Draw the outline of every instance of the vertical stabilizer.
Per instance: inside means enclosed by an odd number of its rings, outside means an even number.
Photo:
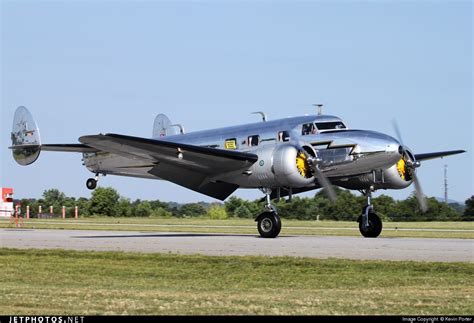
[[[176,135],[179,134],[179,130],[173,125],[172,124],[170,120],[166,115],[162,114],[158,114],[155,119],[154,121],[153,130],[153,138],[158,138],[172,135]]]
[[[26,107],[20,106],[15,111],[11,135],[12,147],[11,147],[15,161],[19,164],[25,166],[34,163],[39,156],[41,148],[41,142],[39,130],[33,117]]]

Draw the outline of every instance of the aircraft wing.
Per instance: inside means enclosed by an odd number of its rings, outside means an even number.
[[[454,151],[435,152],[431,153],[415,154],[415,159],[418,161],[428,160],[430,159],[441,158],[447,156],[464,153],[466,151],[462,150],[456,150]]]
[[[258,160],[258,156],[254,154],[196,146],[192,145],[116,134],[81,136],[78,141],[88,146],[122,156],[147,161],[156,165],[148,172],[163,179],[215,198],[224,200],[239,187],[233,184],[218,181],[219,175],[234,171],[245,170]],[[183,159],[177,157],[181,152]]]

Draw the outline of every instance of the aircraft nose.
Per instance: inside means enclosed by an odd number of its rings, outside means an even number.
[[[374,152],[379,151],[384,151],[388,153],[393,153],[402,154],[403,150],[403,147],[400,142],[396,139],[388,135],[382,133],[371,131],[367,131],[365,140],[363,140],[363,144],[368,151],[372,151]]]
[[[368,154],[368,159],[378,160],[380,157],[380,160],[389,164],[396,163],[401,157],[404,151],[403,147],[400,142],[396,139],[388,135],[378,132],[371,131],[367,131],[366,133],[365,139],[361,140],[360,148],[360,152]]]

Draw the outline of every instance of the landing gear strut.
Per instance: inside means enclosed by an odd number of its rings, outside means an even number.
[[[96,178],[89,178],[86,182],[86,186],[89,190],[93,190],[97,187],[97,183],[99,179],[99,173],[97,173],[95,177]]]
[[[266,196],[266,203],[265,207],[266,211],[262,213],[256,218],[257,223],[257,228],[262,238],[274,238],[278,236],[281,230],[281,221],[276,209],[271,203],[270,197],[271,193],[271,189],[261,189]]]
[[[362,192],[367,198],[367,204],[362,211],[362,215],[358,219],[360,232],[364,237],[369,238],[375,238],[379,236],[382,230],[382,222],[380,218],[374,211],[373,205],[371,204],[372,192],[374,191],[373,187],[372,187]]]

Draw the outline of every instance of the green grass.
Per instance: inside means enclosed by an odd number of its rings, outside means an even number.
[[[332,315],[336,314],[357,315],[474,315],[473,293],[474,277],[474,265],[465,263],[446,263],[328,260],[281,257],[270,258],[260,257],[217,257],[107,252],[86,252],[53,250],[26,250],[0,249],[0,315],[53,315],[136,314],[140,315],[183,314],[198,315],[202,314],[299,315]]]
[[[78,220],[70,219],[63,220],[59,219],[36,219],[24,220],[24,228],[64,229],[95,230],[146,231],[155,232],[185,232],[257,234],[256,225],[254,219],[239,219],[215,220],[203,218],[126,218],[99,217],[97,218],[83,218]],[[436,238],[461,238],[474,239],[474,222],[383,222],[384,228],[381,237],[413,237]],[[283,226],[281,235],[320,235],[343,236],[359,236],[358,224],[354,222],[340,221],[303,221],[282,219]],[[7,220],[0,220],[0,227],[6,228],[14,226]],[[421,229],[424,231],[415,231]]]

